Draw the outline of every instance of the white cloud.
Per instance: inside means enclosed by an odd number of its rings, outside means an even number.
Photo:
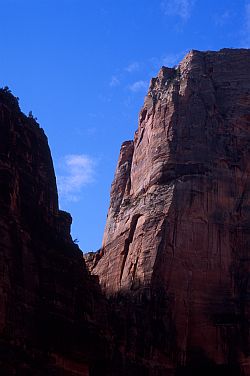
[[[115,87],[120,85],[120,80],[116,77],[118,76],[112,76],[111,80],[109,84],[111,87]]]
[[[139,70],[139,66],[140,66],[138,62],[134,62],[130,64],[125,68],[125,72],[126,71],[130,73],[135,72],[133,71],[137,71]]]
[[[95,163],[92,158],[86,155],[80,154],[73,154],[71,155],[66,155],[61,161],[59,168],[62,172],[62,174],[57,176],[57,180],[59,197],[64,200],[69,201],[79,201],[82,188],[94,180],[94,169]]]
[[[138,80],[140,81],[137,81],[130,85],[129,88],[131,91],[136,92],[147,89],[148,87],[148,83],[149,85],[148,81]]]
[[[165,15],[176,16],[180,17],[183,21],[187,21],[190,17],[191,15],[192,9],[196,0],[164,0],[162,3],[162,7],[165,14]]]

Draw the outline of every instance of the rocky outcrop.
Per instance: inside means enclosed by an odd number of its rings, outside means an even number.
[[[0,96],[0,306],[0,375],[77,376],[102,375],[108,355],[109,348],[107,344],[107,321],[106,304],[101,294],[96,278],[90,276],[85,266],[81,252],[70,236],[71,217],[67,212],[59,211],[55,175],[46,136],[33,117],[27,117],[20,111],[17,99],[6,89],[0,89]]]
[[[119,319],[115,328],[120,353],[131,363],[141,364],[142,375],[231,375],[250,375],[250,194],[250,50],[239,50],[225,49],[218,52],[191,51],[176,69],[162,67],[157,77],[152,80],[139,117],[139,126],[133,141],[123,144],[111,192],[111,200],[102,248],[97,257],[88,258],[88,263],[93,273],[99,276],[101,287],[114,305],[113,312]]]

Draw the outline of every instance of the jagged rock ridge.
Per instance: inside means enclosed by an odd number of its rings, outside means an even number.
[[[123,323],[116,330],[124,356],[135,360],[145,367],[143,375],[196,375],[201,374],[250,375],[250,286],[249,282],[250,262],[250,49],[224,49],[218,52],[207,52],[191,51],[175,69],[162,67],[157,77],[151,81],[149,91],[139,117],[139,126],[133,141],[123,143],[111,192],[111,200],[102,248],[96,256],[88,254],[85,258],[90,270],[99,277],[102,289],[113,302],[119,302],[120,308],[114,308]]]

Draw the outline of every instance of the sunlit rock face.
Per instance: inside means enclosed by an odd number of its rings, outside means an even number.
[[[6,89],[0,91],[0,374],[6,376],[12,375],[35,376],[74,376],[103,375],[97,371],[98,363],[101,368],[106,355],[107,347],[103,336],[106,326],[105,306],[97,284],[87,271],[82,257],[82,253],[72,240],[70,234],[71,217],[68,213],[59,211],[55,176],[47,138],[33,117],[27,117],[20,111],[17,99]]]
[[[120,301],[119,315],[123,318],[124,325],[120,332],[120,345],[124,354],[132,359],[138,359],[147,369],[144,374],[151,375],[223,375],[250,375],[250,149],[250,50],[224,49],[218,52],[207,52],[191,51],[177,67],[172,69],[162,67],[157,77],[152,80],[139,117],[139,126],[133,141],[125,142],[122,147],[111,191],[111,200],[103,242],[103,248],[96,257],[89,258],[88,267],[99,277],[102,289],[114,301]]]
[[[111,200],[101,251],[84,256],[92,277],[87,270],[81,252],[70,236],[71,216],[59,210],[54,170],[46,136],[35,120],[21,113],[16,98],[6,89],[0,91],[0,374],[6,376],[20,375],[57,376],[217,376],[250,376],[250,126],[250,50],[225,49],[218,52],[191,51],[176,68],[162,67],[157,77],[152,80],[139,117],[139,126],[133,141],[123,142],[111,192]],[[103,298],[98,283],[98,278],[108,301]]]

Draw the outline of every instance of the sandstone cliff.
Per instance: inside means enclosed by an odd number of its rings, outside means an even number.
[[[72,241],[70,234],[71,217],[68,213],[59,211],[55,176],[47,139],[43,131],[32,117],[26,117],[20,110],[16,98],[6,89],[0,89],[0,96],[0,374],[6,376],[13,375],[34,376],[56,375],[75,376],[101,375],[108,350],[105,331],[106,325],[105,303],[96,280],[87,273],[80,249]]]
[[[111,192],[111,200],[102,248],[97,254],[84,255],[92,277],[87,270],[81,252],[70,236],[71,216],[59,210],[54,170],[46,136],[35,120],[22,114],[15,97],[6,89],[0,91],[0,375],[73,376],[186,376],[215,375],[250,376],[250,174],[250,50],[237,50],[225,49],[218,52],[191,51],[177,68],[162,67],[157,77],[151,81],[149,91],[139,117],[139,126],[133,141],[123,143]],[[97,276],[107,299],[101,294]]]
[[[115,328],[117,336],[117,345],[123,357],[144,367],[143,375],[240,375],[250,375],[250,159],[250,50],[225,49],[218,52],[191,51],[177,67],[173,69],[162,67],[157,77],[151,80],[149,91],[139,117],[139,126],[133,141],[123,143],[111,192],[111,200],[102,249],[96,256],[85,256],[91,272],[99,276],[102,289],[114,305],[113,312],[119,319]]]

